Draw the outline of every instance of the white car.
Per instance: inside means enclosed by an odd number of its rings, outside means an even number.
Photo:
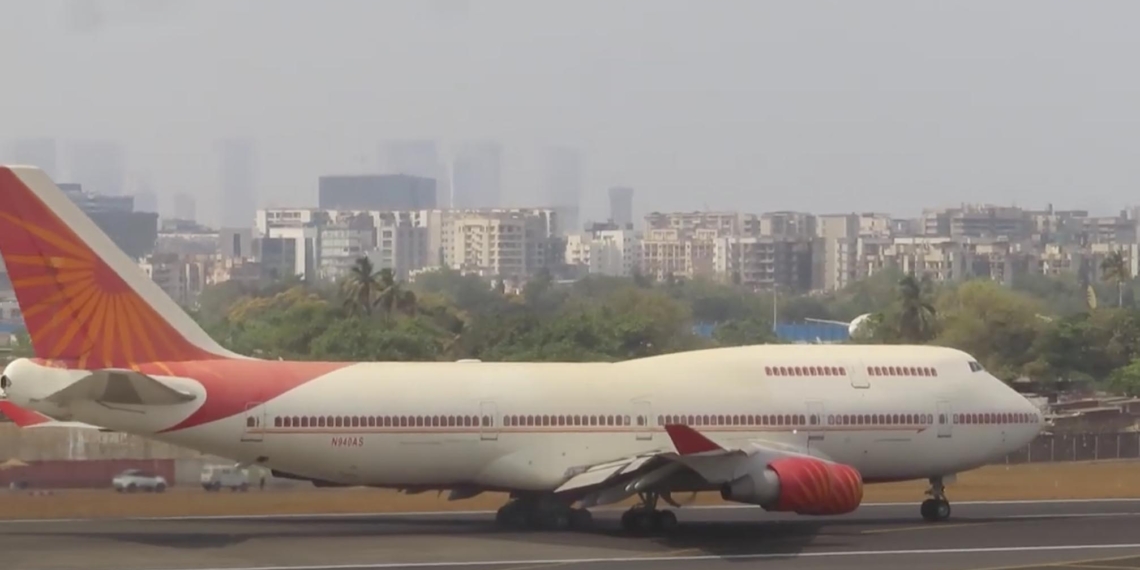
[[[143,491],[161,493],[165,491],[168,486],[167,481],[161,476],[148,473],[138,469],[130,469],[121,473],[112,479],[113,488],[118,492],[124,492],[133,493],[139,491]]]
[[[235,466],[223,465],[205,465],[201,474],[200,480],[203,488],[208,491],[218,491],[223,488],[228,488],[232,491],[247,491],[249,486],[248,471]]]

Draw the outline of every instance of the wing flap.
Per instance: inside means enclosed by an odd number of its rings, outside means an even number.
[[[137,372],[124,370],[98,370],[43,399],[62,407],[81,401],[91,401],[105,404],[163,406],[177,405],[195,400],[196,395],[178,390],[149,376]]]
[[[655,458],[655,454],[637,456],[594,466],[572,477],[555,490],[555,494],[600,485],[615,477],[631,473],[641,468],[647,462]]]

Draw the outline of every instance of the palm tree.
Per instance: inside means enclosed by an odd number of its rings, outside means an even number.
[[[345,294],[344,305],[351,312],[362,311],[365,315],[370,315],[378,293],[382,287],[380,279],[382,272],[374,272],[374,267],[370,259],[362,256],[356,260],[343,284],[343,290]]]
[[[417,300],[413,291],[405,290],[400,282],[396,280],[394,274],[390,268],[384,268],[379,271],[377,280],[379,285],[379,292],[374,302],[384,313],[387,318],[394,313],[398,312],[413,316],[417,313]]]
[[[930,280],[928,275],[923,276],[921,283],[912,273],[902,278],[899,283],[899,298],[898,331],[901,339],[907,342],[921,342],[929,339],[932,335],[934,320],[936,313],[935,308],[927,299],[927,295],[930,285]]]
[[[1100,265],[1103,280],[1110,283],[1115,283],[1118,291],[1118,307],[1123,305],[1123,283],[1131,278],[1127,262],[1121,250],[1115,250],[1103,259]]]

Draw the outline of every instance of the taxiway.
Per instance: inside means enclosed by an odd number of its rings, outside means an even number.
[[[1140,569],[1140,500],[955,503],[952,521],[930,525],[919,519],[916,505],[869,505],[843,517],[813,518],[775,515],[756,508],[693,508],[677,511],[682,525],[668,537],[630,537],[618,530],[619,511],[595,511],[596,530],[588,533],[505,532],[494,528],[492,513],[422,513],[418,514],[177,518],[0,522],[0,567],[12,570],[247,570],[498,569],[529,570],[543,568],[609,570],[750,569],[970,569],[1019,567]]]

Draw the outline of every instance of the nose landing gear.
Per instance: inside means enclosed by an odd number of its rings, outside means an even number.
[[[924,520],[931,522],[938,522],[946,520],[951,516],[951,509],[950,504],[945,495],[945,490],[942,476],[930,477],[931,488],[925,492],[930,498],[922,502],[920,508],[920,513]]]

